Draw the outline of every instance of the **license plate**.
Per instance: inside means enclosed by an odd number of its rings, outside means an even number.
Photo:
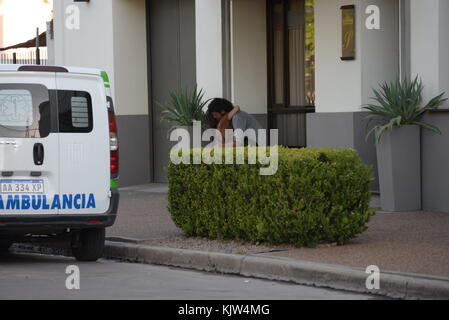
[[[44,193],[44,184],[43,180],[0,180],[0,192],[6,194],[40,194]]]

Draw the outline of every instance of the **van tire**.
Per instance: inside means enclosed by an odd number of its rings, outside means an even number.
[[[79,261],[95,261],[102,257],[104,249],[105,237],[105,227],[100,229],[87,229],[80,232],[78,241],[73,245],[72,243],[72,252],[75,258]]]
[[[13,243],[9,241],[5,240],[0,240],[0,253],[6,253],[10,250],[9,249]]]

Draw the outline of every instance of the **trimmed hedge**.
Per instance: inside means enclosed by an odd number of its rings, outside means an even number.
[[[366,229],[366,224],[374,213],[369,207],[370,197],[370,186],[373,179],[372,168],[362,164],[356,152],[348,149],[289,149],[280,147],[278,169],[277,174],[265,176],[259,175],[260,164],[251,165],[185,164],[170,164],[167,171],[169,180],[168,209],[175,224],[188,235],[222,239],[237,239],[253,242],[265,242],[273,244],[289,243],[301,246],[313,246],[320,243],[334,243],[343,244]]]

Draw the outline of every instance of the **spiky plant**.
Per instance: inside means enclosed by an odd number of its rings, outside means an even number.
[[[388,130],[392,130],[394,126],[409,125],[417,125],[437,133],[441,134],[441,131],[436,127],[430,124],[421,121],[421,118],[426,111],[436,109],[448,100],[443,97],[445,93],[440,94],[432,99],[423,107],[422,95],[423,87],[422,81],[417,77],[412,81],[406,78],[402,82],[398,79],[390,83],[385,82],[381,85],[379,90],[373,89],[374,95],[372,98],[378,104],[369,104],[363,108],[371,113],[366,117],[369,119],[368,125],[372,120],[380,120],[380,123],[373,128],[367,133],[367,138],[372,132],[376,131],[376,141],[379,142],[383,134]]]
[[[181,89],[177,91],[169,91],[170,101],[168,104],[159,104],[164,110],[162,111],[161,120],[170,122],[175,125],[170,130],[176,127],[183,126],[192,126],[193,121],[201,121],[204,125],[206,122],[206,117],[203,109],[209,100],[203,100],[204,96],[204,92],[202,88],[199,92],[197,89],[197,85],[191,90],[185,89]]]

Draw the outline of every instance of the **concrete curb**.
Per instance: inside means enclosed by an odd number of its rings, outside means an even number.
[[[228,254],[142,245],[129,243],[106,241],[104,257],[134,262],[177,267],[202,271],[213,272],[272,280],[286,281],[305,285],[372,294],[401,299],[449,299],[449,278],[443,278],[414,274],[390,273],[380,271],[380,289],[367,290],[365,283],[368,276],[365,270],[336,265],[331,265],[284,258],[273,257],[260,255],[244,255]],[[16,245],[15,249],[41,253],[51,254],[51,248],[44,249],[36,245]],[[55,248],[54,254],[61,254],[60,248]],[[67,251],[62,254],[68,255]]]
[[[106,245],[105,257],[159,265],[165,265],[203,271],[214,272],[273,280],[289,281],[299,284],[373,294],[402,299],[449,299],[449,279],[418,275],[412,275],[389,273],[380,273],[380,290],[367,290],[365,283],[368,275],[364,270],[335,265],[329,265],[296,260],[263,256],[227,254],[180,249],[158,247],[112,242],[108,241]]]

